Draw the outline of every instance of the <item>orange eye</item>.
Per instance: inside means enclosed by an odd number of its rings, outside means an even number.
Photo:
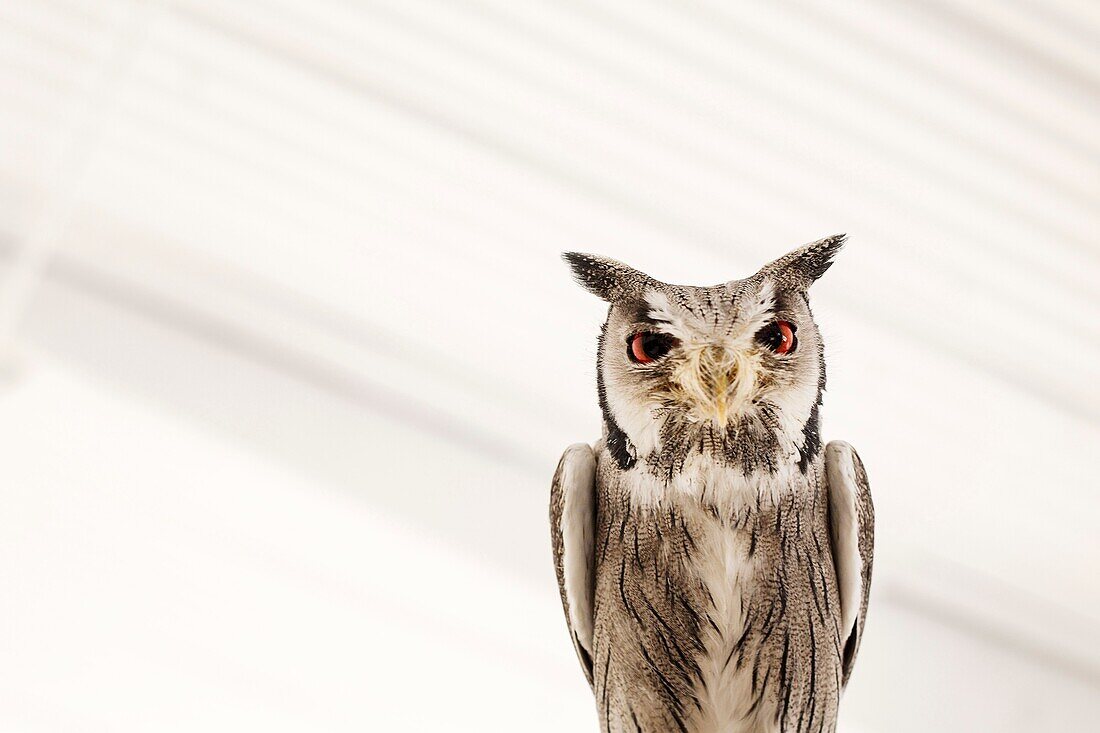
[[[760,330],[755,337],[757,341],[779,355],[790,353],[797,347],[797,339],[795,335],[796,327],[790,322],[781,320],[772,323]]]
[[[678,342],[675,338],[666,334],[649,332],[636,332],[628,340],[628,356],[634,363],[649,364],[665,356]]]

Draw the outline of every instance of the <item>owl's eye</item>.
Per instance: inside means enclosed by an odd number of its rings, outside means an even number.
[[[674,337],[662,333],[646,332],[636,332],[628,340],[628,356],[633,362],[641,364],[648,364],[666,356],[669,352],[678,342]]]
[[[797,346],[796,329],[795,325],[787,321],[780,320],[772,323],[760,330],[756,335],[756,340],[763,345],[779,355],[787,354],[794,351]]]

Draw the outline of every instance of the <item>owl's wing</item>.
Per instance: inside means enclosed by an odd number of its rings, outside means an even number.
[[[557,578],[564,610],[572,639],[589,684],[593,684],[592,659],[594,597],[594,545],[596,514],[595,476],[596,463],[594,454],[589,444],[578,443],[567,448],[559,463],[552,482],[550,506],[551,535]]]
[[[842,666],[842,682],[846,685],[854,665],[865,622],[872,574],[874,534],[874,512],[867,475],[858,454],[848,443],[833,440],[825,448],[825,463],[828,488],[831,544],[840,593],[841,611],[841,638],[844,642]]]

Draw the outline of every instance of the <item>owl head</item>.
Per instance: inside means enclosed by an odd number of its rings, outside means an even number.
[[[621,469],[642,468],[672,479],[692,456],[706,455],[747,472],[795,469],[805,472],[819,453],[818,410],[825,384],[823,344],[809,306],[808,289],[828,269],[846,237],[839,235],[808,244],[768,264],[751,277],[705,288],[666,284],[615,260],[581,253],[564,254],[578,283],[611,305],[598,343],[598,391],[605,424],[605,445]]]

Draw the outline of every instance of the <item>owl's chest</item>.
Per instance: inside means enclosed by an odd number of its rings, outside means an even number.
[[[781,554],[777,516],[750,498],[716,507],[702,491],[681,493],[657,505],[640,505],[625,492],[608,489],[601,507],[598,584],[597,634],[601,642],[616,647],[622,674],[619,684],[612,669],[612,685],[621,684],[627,699],[637,695],[628,691],[649,687],[648,696],[679,697],[685,710],[691,711],[684,725],[689,731],[767,731],[774,717],[773,691],[778,675],[766,676],[770,661],[760,629],[779,589],[774,581]]]
[[[658,706],[665,710],[682,708],[687,715],[685,726],[688,731],[754,731],[752,667],[737,656],[741,644],[747,649],[753,642],[746,632],[747,613],[761,589],[752,530],[715,517],[705,506],[681,504],[661,512],[611,511],[603,528],[604,545],[597,580],[597,646],[606,647],[596,651],[614,657],[620,668],[610,670],[610,686],[617,688],[637,713],[640,699],[666,699]],[[658,727],[667,723],[654,718],[650,725]],[[644,696],[637,691],[650,688]]]
[[[754,528],[733,525],[713,519],[698,524],[701,544],[688,560],[689,572],[703,590],[701,608],[707,622],[700,630],[700,647],[696,656],[698,671],[693,687],[693,695],[698,701],[697,730],[757,731],[755,710],[761,695],[753,693],[752,664],[745,664],[746,657],[751,660],[756,640],[750,633],[750,610],[759,604],[760,595],[768,590],[761,582],[761,564],[756,554]]]

